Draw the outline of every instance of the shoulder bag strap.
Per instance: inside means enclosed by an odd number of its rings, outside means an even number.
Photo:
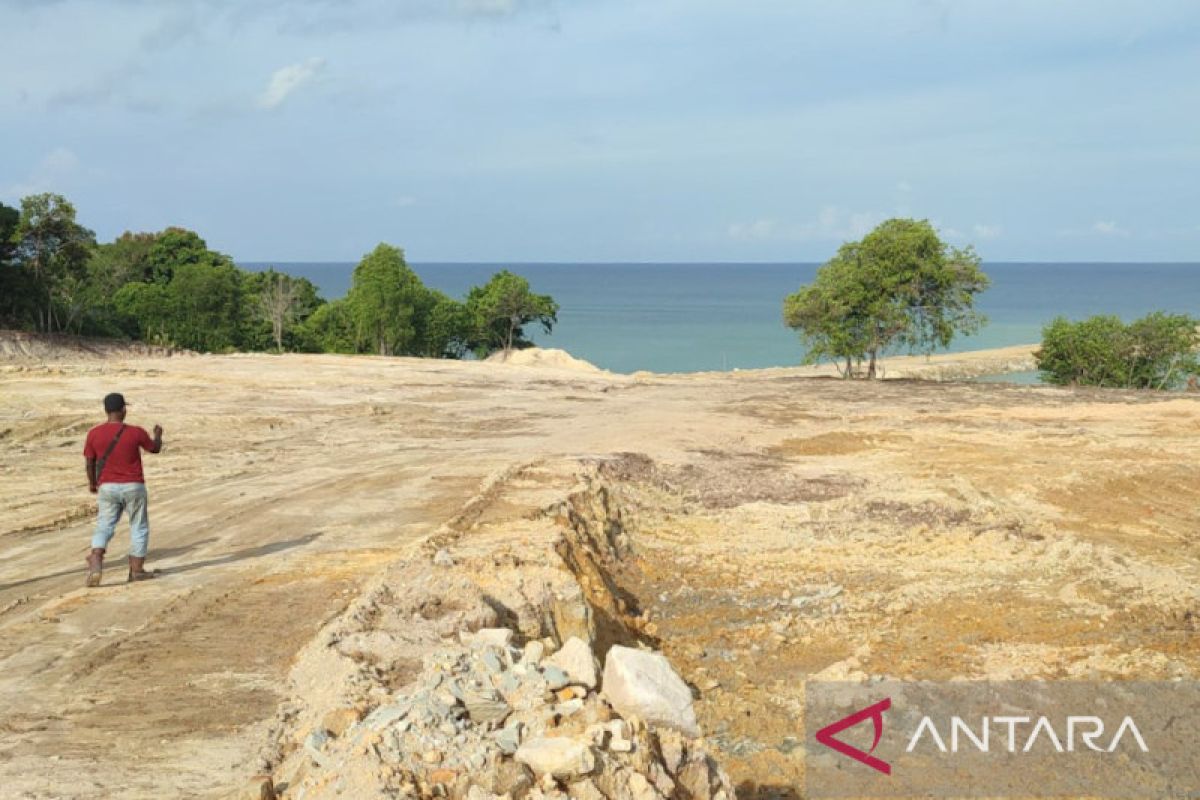
[[[96,480],[98,484],[105,465],[127,426],[123,422],[102,457],[97,461],[96,468]]]

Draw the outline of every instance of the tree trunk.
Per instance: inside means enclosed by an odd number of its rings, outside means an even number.
[[[870,356],[867,375],[867,380],[874,380],[876,377],[876,359],[877,351],[873,349],[868,352]]]

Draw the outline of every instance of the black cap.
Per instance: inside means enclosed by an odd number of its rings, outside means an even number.
[[[113,413],[123,410],[126,406],[126,401],[122,394],[118,393],[110,393],[104,397],[104,408],[107,413]]]

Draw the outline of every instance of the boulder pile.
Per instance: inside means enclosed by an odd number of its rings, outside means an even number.
[[[283,796],[310,799],[336,797],[528,798],[734,800],[729,779],[702,747],[689,688],[661,654],[614,645],[605,656],[603,679],[591,647],[580,638],[570,638],[554,653],[549,640],[533,640],[515,647],[511,629],[493,628],[462,634],[458,645],[445,645],[427,654],[420,676],[362,718],[337,731],[319,725],[303,740],[308,766]]]

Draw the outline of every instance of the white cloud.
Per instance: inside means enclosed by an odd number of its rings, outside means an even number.
[[[265,90],[259,98],[259,106],[264,109],[274,109],[280,106],[296,91],[314,79],[324,67],[326,63],[324,59],[314,57],[302,62],[283,67],[274,72]]]
[[[976,237],[983,239],[993,239],[999,237],[1003,231],[1001,225],[977,223],[972,227],[972,231]]]
[[[1097,221],[1091,227],[1091,231],[1102,236],[1128,237],[1130,234],[1129,230],[1121,227],[1112,221]]]

